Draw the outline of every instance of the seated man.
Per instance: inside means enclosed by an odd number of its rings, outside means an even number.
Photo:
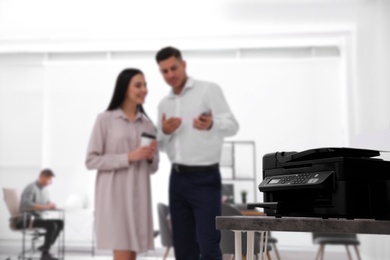
[[[26,212],[28,217],[24,227],[29,227],[31,219],[33,218],[32,227],[46,229],[45,233],[44,244],[37,249],[42,251],[42,259],[53,259],[49,253],[50,248],[55,242],[64,226],[63,220],[57,219],[42,219],[42,211],[47,210],[55,209],[56,205],[49,200],[48,191],[44,188],[52,183],[52,178],[54,177],[54,173],[49,169],[43,169],[40,174],[38,180],[28,185],[24,190],[21,197],[20,212]],[[21,217],[16,223],[16,228],[23,228],[23,220]]]

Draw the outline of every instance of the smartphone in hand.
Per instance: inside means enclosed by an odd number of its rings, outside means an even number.
[[[199,117],[199,120],[204,122],[205,121],[201,116],[209,116],[209,112],[204,112],[200,114],[202,115]]]

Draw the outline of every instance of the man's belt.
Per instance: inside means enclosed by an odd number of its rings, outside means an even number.
[[[216,164],[210,165],[197,165],[193,166],[177,164],[172,164],[172,169],[180,173],[190,173],[203,172],[215,170],[219,169],[219,165],[217,162]]]

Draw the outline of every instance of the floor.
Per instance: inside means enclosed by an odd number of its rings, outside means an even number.
[[[93,257],[88,249],[82,248],[68,248],[65,255],[65,260],[112,260],[111,252],[107,252],[103,251],[96,252],[95,256]],[[303,251],[279,248],[279,252],[282,260],[314,260],[315,258],[316,252],[310,251]],[[158,248],[153,251],[146,253],[140,254],[137,259],[140,260],[161,260],[166,248]],[[18,253],[17,248],[5,247],[0,245],[0,260],[5,260],[12,256],[10,259],[13,260],[17,260],[16,254]],[[341,260],[348,259],[347,254],[343,251],[339,251],[335,252],[331,251],[332,252],[326,252],[325,255],[324,260]],[[172,260],[175,259],[171,249],[168,260]],[[231,255],[224,255],[224,260],[231,259]],[[274,252],[271,251],[271,255],[272,259],[276,259]],[[39,259],[39,255],[34,255],[34,259]]]

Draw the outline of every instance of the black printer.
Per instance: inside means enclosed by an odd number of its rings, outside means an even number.
[[[351,219],[358,218],[390,220],[390,162],[376,157],[380,155],[380,151],[352,148],[320,148],[297,152],[277,152],[264,155],[263,160],[263,180],[258,187],[264,195],[264,203],[249,204],[247,208],[262,207],[267,215],[279,217],[288,216],[334,218],[344,218]]]

